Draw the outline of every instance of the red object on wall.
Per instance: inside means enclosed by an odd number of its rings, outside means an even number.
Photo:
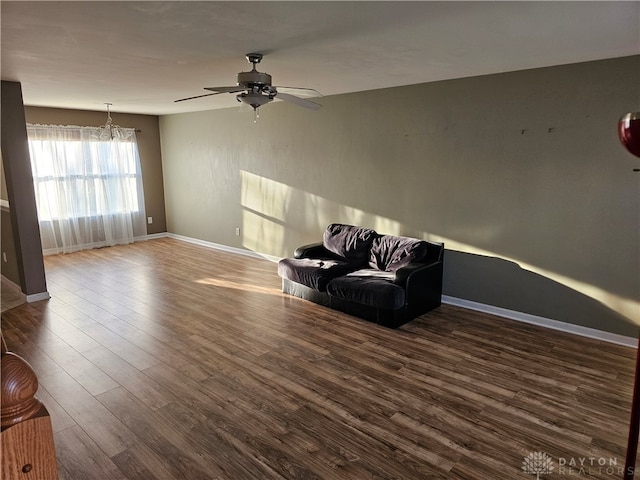
[[[626,147],[629,152],[638,157],[640,157],[640,112],[636,112],[634,113],[628,113],[621,117],[618,124],[618,131],[621,142]]]

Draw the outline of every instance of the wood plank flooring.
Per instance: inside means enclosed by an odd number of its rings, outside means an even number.
[[[620,478],[625,456],[635,350],[444,305],[394,331],[282,294],[275,263],[213,250],[166,238],[141,243],[45,258],[51,300],[23,305],[2,314],[2,329],[9,349],[29,360],[40,380],[38,395],[51,412],[61,479],[214,479],[218,480],[309,479],[535,479],[522,468],[525,456],[542,451],[553,458],[554,473],[540,478]],[[578,465],[569,471],[572,458]]]

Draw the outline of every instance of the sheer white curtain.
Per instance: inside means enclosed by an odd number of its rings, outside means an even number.
[[[129,243],[133,242],[136,236],[146,235],[146,225],[140,162],[134,129],[118,128],[110,130],[105,136],[105,128],[71,126],[29,125],[27,127],[36,199],[43,249],[45,253],[67,253],[83,249]]]

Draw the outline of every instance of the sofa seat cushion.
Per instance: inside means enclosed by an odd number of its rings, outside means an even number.
[[[371,244],[376,235],[374,230],[362,227],[340,224],[330,224],[323,234],[323,244],[326,249],[343,259],[355,263],[359,267],[365,265],[367,261]]]
[[[369,267],[388,272],[394,272],[400,268],[408,265],[413,262],[421,262],[426,256],[428,247],[428,243],[425,241],[407,237],[387,235],[379,235],[373,240],[369,254]]]
[[[403,288],[393,283],[394,277],[394,272],[386,272],[375,269],[362,269],[334,279],[329,282],[327,286],[327,293],[331,296],[345,300],[378,308],[390,310],[395,310],[402,307],[405,303],[405,293]]]
[[[278,272],[279,276],[322,292],[326,290],[326,287],[329,281],[335,278],[348,273],[354,270],[353,265],[348,262],[340,260],[325,259],[295,258],[284,258],[278,262]]]

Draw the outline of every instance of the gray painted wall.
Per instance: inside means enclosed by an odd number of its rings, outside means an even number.
[[[640,175],[632,172],[639,162],[622,148],[615,129],[620,115],[640,109],[640,56],[616,59],[326,97],[321,111],[311,112],[280,101],[264,107],[256,125],[251,113],[240,113],[237,108],[161,117],[160,122],[168,232],[277,256],[289,256],[298,245],[319,240],[327,223],[340,222],[370,226],[381,232],[444,241],[446,245],[445,294],[482,303],[634,337],[640,320]]]

